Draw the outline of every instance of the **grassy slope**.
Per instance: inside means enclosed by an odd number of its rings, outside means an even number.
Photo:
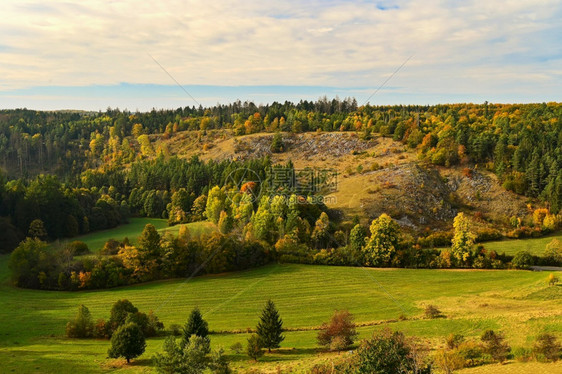
[[[487,328],[503,329],[514,346],[527,344],[541,330],[561,331],[562,318],[559,312],[562,303],[562,287],[546,288],[545,273],[514,271],[454,271],[393,269],[389,270],[297,265],[272,265],[244,272],[195,278],[189,281],[181,280],[164,281],[110,290],[77,292],[52,292],[16,289],[8,285],[7,256],[0,258],[0,319],[3,323],[0,339],[0,359],[7,371],[28,372],[71,372],[78,368],[83,372],[98,372],[109,367],[114,361],[106,360],[107,341],[63,339],[64,325],[74,314],[79,303],[87,305],[95,318],[106,318],[113,302],[121,298],[128,298],[143,311],[154,310],[167,326],[173,323],[183,324],[190,310],[196,306],[200,307],[212,330],[234,330],[255,326],[265,299],[272,298],[278,307],[287,327],[314,327],[327,320],[334,309],[346,308],[355,314],[358,323],[395,318],[402,314],[412,317],[418,316],[426,303],[434,303],[450,318],[434,320],[411,320],[393,323],[389,326],[423,338],[434,344],[441,344],[443,336],[453,332],[475,337]],[[258,365],[272,369],[277,365],[268,361],[277,360],[296,371],[316,360],[325,360],[327,356],[316,357],[315,331],[288,332],[283,347],[291,348],[267,357]],[[130,370],[138,372],[149,370],[150,356],[161,348],[162,339],[150,339],[146,354]],[[212,340],[214,345],[228,347],[235,342],[245,343],[246,334],[214,334]],[[228,351],[235,366],[246,367],[250,364],[244,356],[233,355]],[[377,327],[360,328],[363,337],[369,336]]]
[[[557,233],[555,234],[540,238],[495,241],[483,243],[486,249],[490,250],[494,250],[499,253],[505,252],[507,254],[513,255],[520,251],[528,251],[534,255],[542,256],[548,243],[554,239],[562,240],[562,233]]]

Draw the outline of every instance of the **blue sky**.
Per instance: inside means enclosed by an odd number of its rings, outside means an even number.
[[[374,104],[428,104],[458,102],[529,102],[562,101],[562,6],[560,1],[366,1],[317,0],[307,1],[276,1],[260,0],[203,2],[198,0],[149,2],[89,0],[74,4],[67,1],[3,0],[0,9],[3,19],[0,28],[0,108],[69,109],[102,110],[108,107],[135,110],[227,103],[237,99],[264,102],[353,96],[361,104],[411,56],[407,63],[369,101]],[[178,81],[195,100],[177,86]]]

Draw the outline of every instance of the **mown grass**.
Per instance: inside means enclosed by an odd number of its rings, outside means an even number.
[[[504,252],[509,255],[514,255],[520,251],[527,251],[534,255],[541,256],[544,254],[547,245],[554,239],[562,240],[562,233],[558,233],[540,238],[514,239],[503,240],[497,241],[493,241],[482,243],[486,249],[495,251],[502,254]]]
[[[79,304],[89,306],[94,318],[107,318],[112,304],[118,299],[127,298],[143,311],[153,310],[166,325],[183,324],[192,308],[199,306],[212,331],[232,331],[255,327],[262,307],[269,297],[275,302],[287,328],[311,329],[327,320],[335,309],[349,309],[356,317],[357,322],[384,321],[405,315],[408,320],[360,328],[361,337],[367,337],[374,331],[388,326],[422,338],[434,346],[442,344],[445,336],[452,332],[477,337],[487,328],[502,330],[513,345],[528,345],[540,331],[560,331],[562,327],[561,300],[541,293],[547,286],[545,273],[522,271],[473,271],[451,270],[377,269],[277,264],[241,272],[176,280],[162,281],[108,290],[73,292],[57,292],[16,289],[8,284],[7,255],[0,258],[0,318],[3,322],[0,332],[0,358],[5,372],[99,372],[112,369],[116,361],[106,359],[108,341],[84,340],[71,340],[64,338],[64,326],[74,315]],[[271,370],[280,365],[296,372],[303,371],[313,362],[331,359],[331,355],[318,355],[315,330],[287,332],[282,350],[265,357],[256,366]],[[235,367],[244,369],[254,365],[243,355],[235,355],[227,348],[237,341],[245,344],[248,334],[212,334],[212,345],[225,347]],[[152,370],[149,357],[161,349],[163,338],[149,340],[146,354],[132,366],[116,368],[130,372],[148,372]],[[419,319],[428,303],[436,304],[448,318],[431,320]]]
[[[166,219],[150,218],[131,218],[128,224],[121,225],[115,228],[106,230],[98,231],[70,239],[72,241],[77,240],[85,242],[93,253],[100,250],[108,239],[123,240],[126,236],[131,243],[135,243],[138,236],[140,235],[146,224],[153,224],[160,233],[163,234],[168,232],[177,235],[181,226],[187,226],[194,237],[214,230],[214,225],[209,222],[195,222],[182,225],[168,226]]]

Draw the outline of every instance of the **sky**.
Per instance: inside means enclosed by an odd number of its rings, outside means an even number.
[[[329,98],[355,97],[359,104],[428,104],[462,102],[562,102],[562,1],[468,0],[426,1],[260,0],[215,1],[183,0],[137,1],[85,0],[78,2],[51,0],[1,0],[0,5],[0,108],[104,110],[108,107],[132,110],[222,104],[238,100],[265,104],[275,101],[315,100],[325,95]]]

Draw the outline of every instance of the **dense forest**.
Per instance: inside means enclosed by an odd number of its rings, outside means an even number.
[[[426,106],[358,106],[354,99],[323,99],[314,102],[278,103],[257,106],[249,102],[203,108],[190,107],[139,113],[109,109],[104,112],[42,112],[23,109],[0,111],[0,157],[4,171],[0,175],[0,245],[3,251],[10,251],[33,229],[37,238],[54,240],[116,226],[132,216],[167,217],[171,224],[203,219],[207,195],[213,186],[225,186],[230,175],[238,169],[250,169],[265,182],[272,164],[268,158],[245,161],[203,161],[198,158],[179,159],[169,151],[166,140],[183,131],[198,139],[209,130],[226,129],[236,136],[261,132],[352,131],[367,139],[376,134],[400,141],[417,153],[420,161],[445,166],[468,164],[495,172],[506,189],[544,201],[550,212],[557,214],[562,206],[562,104],[461,104]],[[319,212],[307,219],[311,232],[319,216]],[[43,223],[45,232],[37,231],[37,220]]]

